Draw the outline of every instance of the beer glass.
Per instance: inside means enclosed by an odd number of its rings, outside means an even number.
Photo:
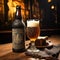
[[[31,41],[31,45],[29,49],[28,50],[28,51],[33,52],[37,52],[40,51],[36,48],[35,44],[35,41],[39,35],[40,33],[40,28],[39,24],[40,26],[39,21],[38,19],[29,19],[31,20],[27,20],[27,36],[30,40]]]

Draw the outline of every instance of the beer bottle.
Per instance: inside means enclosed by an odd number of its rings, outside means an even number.
[[[21,52],[25,51],[25,24],[23,22],[21,14],[21,6],[16,6],[16,9],[15,18],[12,24],[12,48],[13,52]]]

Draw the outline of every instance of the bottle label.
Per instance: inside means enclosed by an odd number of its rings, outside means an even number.
[[[21,49],[25,48],[25,45],[24,36],[25,38],[24,34],[24,30],[22,29],[12,29],[12,40],[13,48],[16,49]]]

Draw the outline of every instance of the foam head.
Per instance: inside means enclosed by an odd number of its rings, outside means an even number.
[[[27,27],[35,27],[39,26],[39,21],[31,20],[32,21],[27,21]]]

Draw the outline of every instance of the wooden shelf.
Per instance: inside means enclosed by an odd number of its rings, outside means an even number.
[[[56,31],[60,30],[60,29],[41,29],[41,31]],[[12,33],[12,30],[4,30],[2,31],[1,29],[0,33]]]

